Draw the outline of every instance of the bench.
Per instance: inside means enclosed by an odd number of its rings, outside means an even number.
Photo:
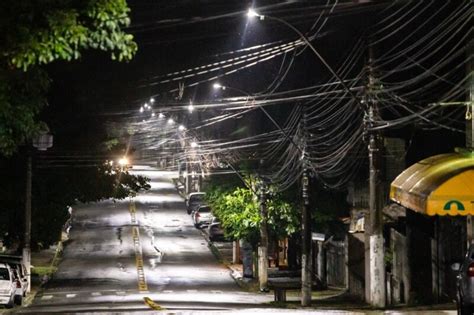
[[[301,288],[301,277],[277,277],[275,278],[269,278],[267,283],[269,289],[274,290],[274,301],[279,302],[286,302],[286,290],[296,290]]]

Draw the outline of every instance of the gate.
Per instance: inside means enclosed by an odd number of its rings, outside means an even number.
[[[327,286],[343,287],[347,287],[346,272],[346,249],[345,242],[341,241],[331,241],[326,244],[326,259],[327,281]]]

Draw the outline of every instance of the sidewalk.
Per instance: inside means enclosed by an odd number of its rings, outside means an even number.
[[[47,281],[56,270],[57,263],[59,262],[60,257],[60,252],[59,252],[56,244],[47,249],[36,251],[31,253],[31,290],[23,301],[23,306],[28,306],[32,302],[35,297],[37,293],[41,291],[41,287],[45,281]]]
[[[346,289],[340,288],[330,288],[323,290],[313,290],[312,295],[312,308],[316,310],[328,310],[355,311],[368,314],[397,314],[401,313],[426,314],[444,314],[447,312],[451,313],[457,309],[455,303],[450,303],[429,305],[409,306],[404,305],[396,306],[391,306],[383,310],[375,310],[369,305],[348,295]],[[208,242],[211,249],[219,260],[230,269],[231,275],[238,284],[244,289],[250,292],[254,292],[257,294],[269,294],[259,292],[258,283],[257,279],[245,280],[242,276],[242,264],[232,264],[232,242],[210,242],[205,231],[201,231]],[[270,302],[268,307],[274,307],[288,309],[296,309],[301,308],[300,303],[300,292],[297,290],[291,290],[287,292],[287,302]]]

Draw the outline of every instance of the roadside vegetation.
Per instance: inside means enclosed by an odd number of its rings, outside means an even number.
[[[260,203],[259,198],[256,194],[258,181],[255,177],[247,176],[245,179],[247,187],[213,185],[208,188],[206,197],[207,201],[210,205],[215,216],[219,218],[223,228],[228,238],[238,240],[245,240],[254,245],[258,244],[259,236],[259,230],[262,219],[260,213]],[[298,230],[299,220],[297,213],[297,205],[289,202],[285,200],[283,195],[278,193],[273,192],[273,187],[269,186],[267,195],[268,229],[270,237],[276,240],[285,238],[294,233]]]
[[[58,62],[63,68],[69,63],[80,58],[88,50],[105,52],[115,61],[130,61],[138,49],[132,35],[124,30],[130,23],[130,10],[125,0],[99,0],[67,1],[47,0],[39,2],[31,0],[2,0],[0,4],[0,116],[0,174],[2,178],[0,212],[0,235],[5,246],[12,251],[20,251],[22,238],[26,164],[25,159],[33,138],[42,132],[53,132],[70,124],[72,108],[76,102],[72,99],[64,105],[64,116],[49,117],[48,124],[43,117],[48,104],[48,95],[51,83],[48,66]],[[109,198],[121,199],[149,187],[146,178],[129,174],[126,169],[94,160],[83,166],[86,156],[75,157],[74,163],[59,166],[45,165],[40,169],[33,163],[32,224],[32,249],[46,247],[58,240],[64,223],[68,216],[67,207],[79,202],[89,202]],[[86,144],[90,156],[106,156],[114,157],[125,150],[116,144],[114,148],[103,144],[108,139],[105,130],[80,130],[80,136],[62,140],[62,150],[78,151],[78,146]],[[86,103],[87,109],[99,105]]]

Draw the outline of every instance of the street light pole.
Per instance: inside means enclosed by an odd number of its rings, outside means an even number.
[[[25,218],[24,243],[22,254],[23,263],[26,269],[27,281],[28,282],[27,291],[29,293],[31,289],[31,226],[32,194],[32,150],[28,145],[27,150],[26,175],[25,198],[25,210],[24,214]],[[53,136],[44,132],[33,139],[32,145],[40,151],[45,151],[53,145]]]
[[[337,79],[344,88],[355,101],[360,104],[360,103],[357,97],[341,77],[337,73],[327,62],[323,57],[311,43],[304,34],[299,31],[298,29],[288,22],[282,19],[272,16],[263,15],[259,14],[253,9],[249,9],[247,13],[247,17],[257,17],[261,20],[267,19],[276,21],[283,24],[295,32],[306,45],[316,56],[321,62]]]

